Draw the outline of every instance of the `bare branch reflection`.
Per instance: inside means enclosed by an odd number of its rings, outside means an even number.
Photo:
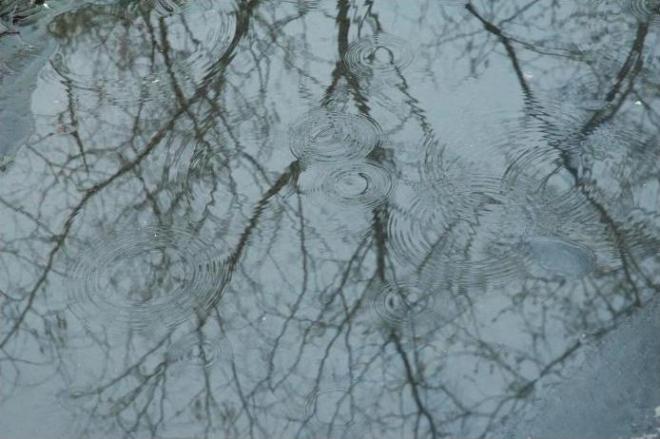
[[[656,33],[654,18],[606,2],[598,7],[551,1],[416,1],[404,6],[369,0],[253,0],[191,3],[166,0],[66,2],[45,6],[43,2],[0,7],[0,42],[16,36],[54,42],[56,49],[45,58],[31,94],[34,131],[0,177],[6,182],[0,189],[0,400],[11,426],[0,434],[26,438],[32,434],[16,414],[27,399],[45,401],[44,427],[63,437],[384,438],[498,437],[506,426],[533,408],[549,389],[573,375],[590,352],[648,306],[659,290],[660,194]]]

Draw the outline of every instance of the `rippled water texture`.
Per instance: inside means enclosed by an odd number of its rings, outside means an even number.
[[[78,263],[71,271],[75,283],[71,286],[69,301],[73,311],[77,316],[91,324],[107,319],[104,325],[124,330],[134,327],[143,327],[148,329],[153,325],[177,325],[183,320],[194,318],[196,313],[206,313],[219,299],[225,282],[222,264],[211,251],[212,247],[198,239],[191,233],[174,229],[154,227],[133,229],[124,228],[119,233],[104,237],[90,247],[83,250]]]
[[[51,60],[54,80],[62,81],[68,86],[90,91],[101,92],[107,99],[143,101],[151,99],[167,99],[161,95],[162,87],[158,85],[161,81],[176,82],[174,93],[181,93],[195,83],[202,82],[214,63],[229,46],[235,25],[234,15],[216,2],[206,1],[187,2],[153,1],[142,1],[123,4],[89,4],[57,16],[49,26],[50,33],[57,40],[68,42],[61,44]],[[82,19],[95,30],[93,34],[72,32],[72,24]]]
[[[0,439],[134,438],[349,439],[529,438],[660,439],[659,321],[660,257],[660,1],[652,0],[89,0],[0,0]]]

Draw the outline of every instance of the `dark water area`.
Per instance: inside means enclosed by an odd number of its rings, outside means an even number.
[[[0,0],[0,439],[103,438],[216,439],[441,438],[660,438],[660,59],[660,2],[651,0],[63,0]]]

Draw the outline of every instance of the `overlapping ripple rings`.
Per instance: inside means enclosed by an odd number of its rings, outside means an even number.
[[[555,194],[511,194],[500,202],[485,205],[483,209],[477,212],[473,220],[460,222],[450,232],[442,250],[428,257],[424,269],[430,275],[440,270],[455,284],[471,288],[489,286],[505,286],[511,281],[528,277],[574,279],[586,276],[596,270],[607,271],[618,268],[621,262],[616,240],[608,226],[601,222],[598,211],[590,208],[584,199],[576,192],[559,200]]]
[[[403,264],[421,264],[429,258],[431,252],[437,253],[448,241],[452,228],[465,221],[473,221],[478,213],[485,205],[497,203],[504,197],[499,176],[485,165],[458,153],[464,153],[467,148],[455,138],[456,142],[442,143],[433,137],[429,137],[422,142],[421,181],[398,184],[392,198],[393,211],[389,218],[388,233],[394,253]]]
[[[485,201],[498,197],[501,191],[501,183],[499,175],[488,173],[482,164],[471,162],[455,154],[434,139],[427,139],[425,143],[425,151],[424,168],[425,184],[415,192],[426,195],[427,201],[443,207],[441,210],[446,222],[459,218],[472,215],[477,207]]]
[[[519,260],[520,249],[535,223],[534,213],[515,198],[508,197],[485,205],[470,218],[459,219],[449,229],[440,246],[434,246],[420,265],[421,270],[431,278],[440,273],[454,286],[469,288],[483,288],[487,286],[500,286],[520,277],[524,273]]]
[[[408,206],[394,206],[388,218],[387,230],[389,241],[389,245],[393,255],[400,263],[416,267],[424,263],[435,248],[444,246],[450,226],[439,217],[427,211],[427,215],[423,217],[417,217],[408,210]]]
[[[304,162],[329,162],[348,161],[365,157],[380,143],[382,130],[376,122],[367,116],[334,112],[327,112],[318,110],[310,113],[297,122],[290,130],[290,148],[293,155]]]
[[[365,76],[385,74],[397,71],[401,71],[411,64],[414,58],[414,52],[406,41],[393,35],[382,33],[361,38],[351,43],[344,57],[344,62],[349,72],[358,76]]]
[[[235,29],[235,18],[232,12],[209,0],[194,1],[151,0],[134,3],[127,6],[89,4],[60,15],[50,24],[49,31],[61,44],[51,60],[52,69],[59,75],[56,79],[68,86],[92,92],[118,102],[133,102],[140,99],[148,100],[161,96],[166,92],[171,95],[170,84],[174,81],[185,92],[191,82],[196,84],[205,77],[212,65],[228,48]],[[78,19],[87,21],[89,27],[79,32],[70,33]]]
[[[72,271],[73,284],[69,296],[69,308],[88,326],[100,325],[111,330],[124,331],[131,328],[174,327],[205,312],[219,300],[227,275],[222,262],[215,259],[213,248],[186,230],[167,227],[143,227],[108,235],[83,251]]]
[[[515,279],[522,279],[527,276],[577,278],[587,275],[596,269],[608,271],[621,265],[612,228],[602,223],[598,209],[589,201],[590,191],[586,195],[575,188],[575,180],[586,182],[599,173],[589,150],[601,151],[613,148],[597,146],[613,143],[604,139],[595,141],[594,133],[581,136],[572,132],[560,137],[553,128],[566,125],[579,128],[583,118],[570,116],[570,120],[559,120],[537,105],[529,108],[533,115],[527,119],[479,113],[476,119],[490,127],[492,120],[497,121],[486,138],[465,134],[462,138],[443,130],[443,140],[426,139],[422,181],[399,184],[393,198],[388,227],[389,243],[393,253],[401,263],[426,273],[431,279],[439,273],[455,285],[470,288],[480,288],[486,285],[502,286]],[[576,264],[573,270],[560,265],[561,253]],[[472,150],[485,147],[495,151],[487,155]],[[605,185],[610,190],[618,187],[617,178]],[[621,157],[617,162],[620,166],[631,160]],[[622,172],[611,172],[619,177]]]
[[[185,223],[194,228],[202,239],[215,245],[215,254],[222,260],[226,259],[235,248],[245,227],[251,211],[250,194],[247,190],[241,191],[238,187],[243,176],[237,170],[240,166],[235,154],[223,142],[223,137],[218,137],[210,141],[196,142],[190,138],[180,149],[177,143],[173,149],[171,163],[168,167],[169,192],[175,206],[173,213],[184,218]]]
[[[544,106],[550,110],[546,117],[550,126],[565,127],[570,129],[546,135],[547,143],[528,145],[518,150],[504,175],[503,182],[507,187],[528,187],[533,192],[552,199],[556,207],[548,219],[553,218],[554,223],[568,225],[584,237],[591,237],[581,240],[596,252],[599,267],[607,266],[612,269],[620,264],[621,251],[641,256],[656,252],[641,240],[634,237],[640,232],[632,230],[644,224],[649,225],[654,223],[657,212],[657,205],[647,197],[660,170],[660,155],[653,137],[641,135],[639,131],[614,121],[604,121],[595,116],[606,107],[602,104],[590,111],[564,111],[566,106],[550,99]],[[622,236],[626,236],[624,249],[620,248]],[[632,219],[631,212],[637,212],[636,218]]]

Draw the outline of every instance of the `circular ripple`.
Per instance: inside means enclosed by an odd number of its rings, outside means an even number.
[[[156,97],[171,96],[170,85],[174,79],[184,92],[189,91],[191,83],[196,84],[204,78],[213,64],[228,48],[235,29],[235,18],[232,12],[224,9],[211,0],[194,1],[146,0],[128,6],[89,4],[59,15],[49,24],[49,31],[61,45],[51,60],[51,65],[59,81],[70,87],[93,92],[110,100],[121,102],[152,99]],[[69,33],[74,23],[85,22],[87,27],[73,35]]]
[[[471,222],[475,220],[478,211],[488,204],[498,203],[504,197],[498,170],[489,170],[489,166],[474,161],[468,155],[464,157],[458,154],[466,150],[462,143],[453,142],[441,143],[433,138],[427,138],[423,143],[423,157],[421,181],[398,185],[393,197],[393,211],[389,218],[388,235],[395,254],[403,264],[420,264],[445,245],[453,227],[464,221]],[[487,142],[475,142],[488,152],[490,147]]]
[[[418,323],[422,320],[427,320],[433,318],[432,314],[436,306],[436,292],[424,287],[412,284],[392,283],[375,292],[369,298],[369,303],[371,308],[380,319],[389,324],[396,327],[401,327],[413,322]]]
[[[442,130],[446,142],[429,141],[423,168],[425,183],[399,186],[391,204],[394,208],[389,218],[388,235],[393,252],[401,262],[423,268],[433,280],[438,273],[458,285],[480,287],[486,284],[504,285],[513,279],[523,279],[532,266],[541,266],[529,255],[549,241],[535,241],[535,237],[560,237],[568,243],[561,248],[583,256],[583,267],[589,267],[590,253],[594,253],[598,270],[615,268],[621,264],[613,231],[602,222],[599,210],[588,197],[606,198],[590,188],[584,194],[575,188],[575,175],[583,182],[591,181],[595,175],[603,183],[600,192],[612,192],[610,209],[625,206],[624,188],[639,185],[639,170],[650,176],[657,167],[657,153],[633,167],[631,157],[640,156],[602,132],[597,142],[594,131],[581,139],[579,132],[589,114],[589,110],[558,116],[537,104],[531,104],[528,117],[522,117],[480,113],[471,118],[480,131],[490,133],[488,138],[466,134],[464,140],[451,135],[451,127]],[[617,153],[600,166],[597,158],[608,150]],[[546,273],[553,270],[551,261],[544,261],[549,270],[538,269]],[[623,176],[627,176],[625,185],[615,182]],[[650,151],[641,145],[632,150]],[[560,250],[560,243],[555,243],[553,250]],[[592,268],[579,268],[584,274]]]
[[[586,158],[588,177],[588,184],[591,190],[598,192],[598,196],[613,209],[619,208],[619,214],[624,214],[627,209],[634,207],[627,199],[630,193],[655,177],[660,173],[660,155],[653,136],[646,136],[618,126],[609,126],[594,131],[582,145],[582,152]]]
[[[438,283],[438,279],[446,280],[442,274],[436,272],[434,277],[429,277],[429,281],[414,280],[390,282],[368,291],[367,302],[370,310],[378,321],[385,325],[389,330],[394,329],[401,335],[417,337],[428,331],[432,333],[458,318],[467,308],[465,297],[455,295],[448,289],[449,283],[443,286]]]
[[[574,255],[575,270],[584,274],[572,273],[566,269],[563,277],[580,277],[596,269],[608,271],[619,267],[621,263],[620,244],[615,232],[603,218],[600,204],[590,192],[588,188],[583,192],[577,189],[569,190],[559,190],[551,186],[541,185],[533,180],[525,183],[529,201],[537,221],[524,241],[522,257],[530,262],[529,267],[543,265],[550,266],[554,264],[549,261],[541,263],[539,249],[546,248],[546,257],[553,257],[551,253],[565,252],[567,260],[569,253]],[[550,268],[544,271],[561,274],[562,270],[554,270]],[[535,269],[531,268],[530,273],[535,274]]]
[[[405,265],[412,264],[416,266],[423,264],[432,253],[443,247],[446,243],[451,230],[461,218],[467,218],[467,214],[462,216],[452,210],[453,206],[445,202],[434,189],[429,188],[428,185],[407,185],[399,184],[391,203],[392,208],[388,220],[388,238],[392,253],[400,263]],[[466,211],[461,211],[464,215]]]
[[[388,218],[388,233],[389,243],[392,253],[401,264],[417,266],[423,263],[432,252],[435,247],[443,245],[446,238],[447,228],[447,224],[437,221],[437,218],[420,218],[416,217],[404,208],[395,208],[390,214]]]
[[[553,193],[557,204],[575,203],[592,204],[596,202],[606,206],[613,217],[625,217],[637,201],[630,195],[660,172],[660,154],[654,146],[641,135],[628,129],[608,123],[600,125],[588,130],[584,128],[589,126],[588,121],[584,121],[578,131],[563,137],[548,137],[548,144],[537,144],[527,148],[522,148],[509,166],[503,178],[504,184],[508,187],[519,187],[524,186],[534,188],[537,192],[548,195]],[[585,205],[578,211],[584,211]]]
[[[485,206],[476,216],[473,222],[463,221],[451,230],[445,244],[427,258],[424,271],[430,275],[440,272],[457,285],[470,288],[508,285],[511,281],[524,279],[528,275],[543,277],[579,278],[587,275],[597,269],[608,270],[620,267],[620,256],[616,246],[616,242],[607,226],[601,223],[598,212],[592,209],[579,197],[562,199],[560,203],[555,203],[556,197],[536,193],[527,195],[512,195],[510,200]]]
[[[417,185],[400,185],[392,203],[395,207],[389,219],[388,234],[393,252],[402,263],[424,269],[432,279],[438,272],[458,286],[477,287],[490,284],[503,285],[512,280],[525,278],[527,268],[524,264],[530,249],[539,248],[540,243],[527,243],[527,237],[561,236],[567,241],[596,254],[599,267],[615,267],[619,264],[612,234],[600,221],[598,210],[593,208],[584,194],[577,193],[570,171],[562,170],[560,159],[569,161],[572,171],[583,179],[589,178],[589,159],[581,152],[582,142],[571,133],[563,135],[556,129],[564,126],[579,127],[581,118],[570,116],[569,120],[560,120],[537,104],[528,108],[530,115],[525,117],[480,113],[471,118],[481,131],[489,133],[489,138],[467,133],[462,138],[452,134],[451,126],[443,130],[444,142],[429,140],[424,165],[424,183]]]
[[[189,366],[209,367],[215,363],[218,358],[223,357],[226,359],[233,356],[231,346],[228,341],[223,337],[217,337],[209,338],[196,332],[192,332],[184,335],[169,346],[164,356],[168,366],[180,367]]]
[[[406,41],[395,36],[382,33],[358,39],[350,44],[344,58],[344,62],[349,72],[359,76],[367,76],[371,74],[382,74],[402,70],[412,63],[414,56],[414,51]]]
[[[536,220],[533,210],[515,197],[502,199],[484,206],[472,219],[459,221],[451,229],[444,246],[435,250],[429,257],[427,263],[423,268],[425,273],[442,272],[453,284],[463,287],[482,287],[488,285],[500,285],[522,276],[519,261],[520,248],[530,230],[534,225]]]
[[[641,22],[658,22],[660,19],[660,0],[618,0],[621,6],[623,11],[629,13],[635,17]]]
[[[303,194],[312,198],[313,202],[322,203],[328,201],[341,206],[351,207],[374,208],[386,202],[392,190],[393,185],[391,175],[387,168],[378,163],[367,161],[363,161],[330,168],[313,167],[300,174],[299,186]]]
[[[344,113],[314,111],[295,124],[290,131],[291,140],[290,147],[292,154],[300,160],[312,162],[335,162],[345,160],[347,161],[366,157],[380,142],[382,130],[376,122],[367,116]]]
[[[453,153],[448,146],[442,144],[432,137],[425,140],[424,177],[425,181],[416,191],[420,196],[421,205],[428,203],[435,204],[443,214],[446,222],[459,218],[471,216],[476,208],[485,201],[498,197],[501,191],[501,181],[499,175],[489,175],[482,164],[473,163]]]
[[[219,141],[214,139],[212,144],[208,142],[189,142],[181,151],[175,150],[172,154],[172,158],[168,166],[170,184],[168,189],[174,205],[173,212],[185,218],[186,223],[195,229],[205,241],[214,243],[217,256],[224,260],[229,257],[239,243],[241,236],[252,213],[253,205],[250,197],[259,195],[255,192],[250,192],[251,188],[237,188],[237,182],[243,165],[237,162],[238,158]]]
[[[227,278],[225,267],[215,257],[212,247],[201,241],[188,231],[157,227],[146,227],[107,236],[85,251],[72,271],[72,277],[75,282],[69,296],[69,308],[84,322],[92,326],[99,324],[105,327],[122,331],[130,328],[173,327],[200,314],[204,313],[218,301]]]

